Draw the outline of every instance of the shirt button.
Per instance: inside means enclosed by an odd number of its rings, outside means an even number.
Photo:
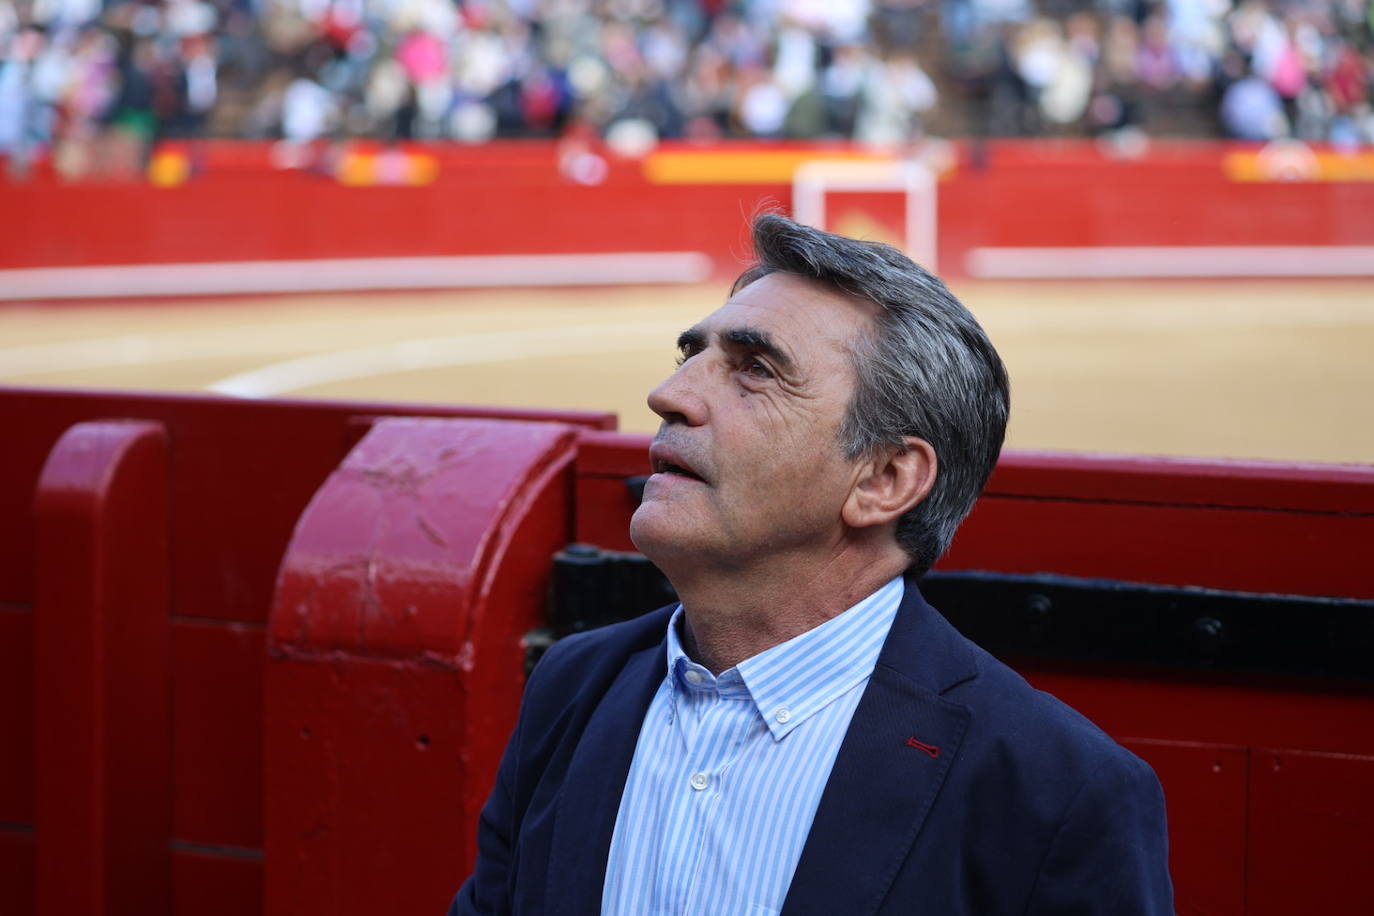
[[[693,789],[699,791],[704,790],[709,784],[709,776],[704,772],[697,772],[690,777],[690,784]]]
[[[788,722],[790,718],[790,712],[786,705],[777,709],[775,713],[776,721],[781,724],[784,724]]]
[[[691,685],[700,685],[703,681],[703,677],[700,672],[694,669],[690,669],[685,672],[685,678]]]

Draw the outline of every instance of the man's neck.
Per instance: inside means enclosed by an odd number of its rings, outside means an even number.
[[[685,650],[697,662],[717,674],[745,660],[828,621],[868,596],[905,569],[906,557],[899,551],[875,556],[844,552],[824,564],[796,564],[802,568],[788,568],[791,564],[776,562],[763,569],[748,568],[671,577],[684,607],[686,623],[682,636]]]

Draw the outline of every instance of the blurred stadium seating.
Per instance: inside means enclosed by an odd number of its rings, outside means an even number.
[[[1290,138],[1354,147],[1373,141],[1371,6],[1366,0],[1095,0],[737,0],[259,0],[169,0],[165,3],[83,0],[0,0],[0,153],[15,176],[47,156],[65,177],[137,173],[154,140],[195,137],[280,138],[295,143],[355,137],[395,140],[451,138],[471,142],[510,137],[599,136],[627,149],[665,138],[841,138],[891,146],[927,136],[1096,136],[1127,150],[1147,136]]]

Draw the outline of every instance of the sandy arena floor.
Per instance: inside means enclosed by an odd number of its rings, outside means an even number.
[[[675,336],[722,301],[724,288],[682,286],[324,295],[0,307],[0,384],[220,392],[237,395],[543,406],[614,410],[627,430],[651,430],[657,422],[643,402],[646,391],[673,368]],[[962,283],[955,289],[980,318],[1008,363],[1013,383],[1012,447],[1312,461],[1374,462],[1374,282],[1363,281]]]

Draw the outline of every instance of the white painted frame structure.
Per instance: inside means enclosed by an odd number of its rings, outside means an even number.
[[[793,216],[799,222],[824,230],[827,212],[826,195],[833,191],[883,192],[888,191],[904,192],[904,251],[933,274],[937,269],[937,178],[930,168],[914,160],[822,160],[805,161],[793,175]]]

